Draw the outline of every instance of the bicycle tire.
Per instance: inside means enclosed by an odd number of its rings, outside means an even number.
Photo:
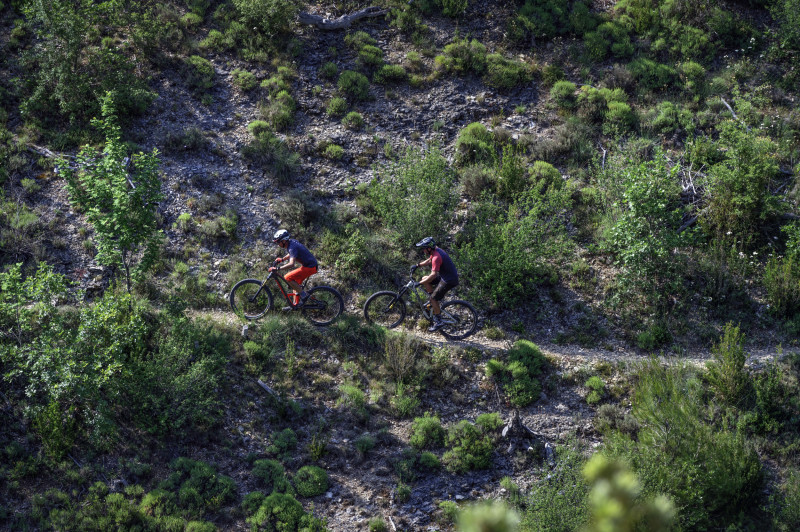
[[[268,287],[261,280],[253,279],[246,279],[238,282],[232,289],[229,298],[230,305],[234,313],[249,320],[254,320],[262,317],[267,312],[273,308],[273,296]],[[257,298],[254,297],[258,294]]]
[[[344,303],[343,298],[337,289],[327,286],[317,286],[307,291],[309,296],[305,304],[302,308],[304,315],[314,324],[318,326],[328,325],[341,315],[344,309]]]
[[[446,312],[456,320],[456,324],[446,325],[439,330],[442,335],[449,339],[456,340],[464,339],[474,333],[477,328],[478,322],[477,312],[471,304],[462,300],[452,300],[443,303],[441,306],[443,315]]]
[[[399,297],[399,293],[388,291],[379,291],[369,297],[364,304],[363,310],[366,321],[371,324],[377,324],[389,329],[395,328],[403,322],[407,312],[405,301]]]

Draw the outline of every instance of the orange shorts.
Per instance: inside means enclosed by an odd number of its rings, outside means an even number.
[[[298,284],[302,284],[306,279],[317,272],[317,267],[310,268],[309,267],[302,266],[296,269],[295,269],[283,277],[288,281],[293,281]]]

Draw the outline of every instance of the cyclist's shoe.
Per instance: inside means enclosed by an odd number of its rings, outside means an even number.
[[[423,308],[426,309],[426,310],[431,308],[431,302],[429,299],[428,301],[424,303]]]
[[[305,305],[310,296],[309,292],[305,292],[300,295],[299,300],[297,307],[301,307]]]
[[[295,309],[297,307],[288,306],[284,306],[282,309],[283,312],[289,312]]]
[[[427,330],[430,332],[435,332],[445,326],[445,324],[441,318],[441,316],[439,315],[434,314],[433,317],[433,322],[432,326]]]

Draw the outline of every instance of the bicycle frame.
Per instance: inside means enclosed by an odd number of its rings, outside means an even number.
[[[279,291],[285,299],[290,307],[297,308],[297,304],[295,304],[290,296],[294,296],[299,300],[299,293],[291,291],[290,293],[291,287],[285,277],[276,271],[272,271],[262,283],[261,288],[254,294],[253,299],[257,298],[263,288],[270,279],[274,279]],[[304,290],[308,281],[308,277],[301,286],[301,290]],[[277,263],[273,261],[272,266],[275,266]],[[286,288],[283,285],[285,282]]]
[[[402,300],[405,294],[413,295],[414,302],[419,308],[423,316],[429,321],[433,322],[433,310],[430,304],[430,295],[423,289],[419,283],[414,280],[412,275],[411,279],[398,291],[398,299]],[[445,324],[455,324],[456,320],[443,308],[440,315]],[[411,301],[411,296],[408,300]]]

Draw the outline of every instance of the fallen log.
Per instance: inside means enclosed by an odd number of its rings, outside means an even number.
[[[328,19],[321,16],[303,12],[299,13],[298,18],[299,22],[303,24],[313,25],[323,30],[329,31],[347,28],[354,22],[363,18],[374,17],[385,15],[388,11],[376,6],[371,6],[347,15],[344,15],[335,19]]]

